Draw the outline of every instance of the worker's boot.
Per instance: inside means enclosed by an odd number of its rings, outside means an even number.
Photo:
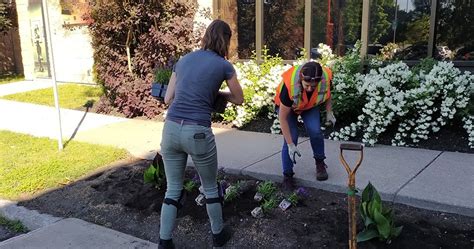
[[[288,191],[293,191],[295,188],[295,181],[293,177],[294,173],[284,173],[283,186],[283,190]]]
[[[158,249],[175,249],[175,247],[173,242],[170,238],[170,240],[164,240],[160,239],[159,242],[159,244]]]
[[[232,234],[231,230],[227,227],[224,227],[220,233],[218,234],[213,234],[213,248],[220,248],[224,246],[230,239],[232,235]]]
[[[319,181],[324,181],[328,179],[328,174],[326,170],[327,166],[324,161],[325,160],[320,160],[316,159],[316,179]]]

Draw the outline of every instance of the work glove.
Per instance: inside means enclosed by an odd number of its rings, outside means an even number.
[[[301,156],[301,154],[295,145],[296,144],[289,144],[288,147],[288,151],[290,158],[290,160],[294,163],[292,164],[296,164],[296,156],[297,154],[300,158]]]
[[[332,111],[327,111],[326,114],[326,125],[331,125],[331,123],[334,128],[336,121],[336,119]]]

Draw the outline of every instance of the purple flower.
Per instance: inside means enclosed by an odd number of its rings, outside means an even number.
[[[301,198],[307,198],[309,196],[309,192],[303,187],[299,187],[296,191],[296,194]]]
[[[192,181],[196,183],[196,184],[200,184],[200,178],[198,174],[196,173],[195,173],[192,179]]]
[[[220,183],[222,190],[224,191],[229,187],[229,183],[227,181],[223,180],[221,180]]]

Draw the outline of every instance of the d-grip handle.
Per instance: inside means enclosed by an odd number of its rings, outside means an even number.
[[[341,144],[340,145],[341,152],[342,150],[346,150],[361,151],[363,150],[363,145],[358,143],[357,144],[353,143],[343,143]]]
[[[353,181],[353,177],[355,174],[362,161],[363,157],[363,144],[357,143],[344,143],[340,144],[340,159],[348,174],[352,180],[349,181],[351,182]],[[345,160],[343,153],[344,150],[360,151],[360,156],[358,161],[355,166],[352,170]]]

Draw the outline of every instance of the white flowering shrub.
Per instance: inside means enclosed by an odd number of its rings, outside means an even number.
[[[424,60],[418,65],[410,69],[404,62],[397,62],[387,64],[378,58],[372,58],[367,65],[371,70],[367,74],[362,73],[363,63],[359,57],[360,43],[357,43],[354,49],[344,57],[336,58],[329,47],[323,44],[318,44],[318,53],[322,56],[317,61],[333,70],[332,95],[334,113],[339,120],[354,120],[352,123],[330,134],[330,138],[336,140],[349,140],[354,137],[360,137],[366,145],[373,146],[389,126],[397,129],[391,143],[396,146],[416,145],[419,141],[428,139],[429,135],[438,131],[457,115],[462,119],[464,128],[468,134],[469,146],[474,149],[474,106],[472,102],[474,91],[474,77],[468,72],[463,73],[450,62],[438,62],[431,59]],[[241,107],[229,104],[222,116],[226,121],[230,121],[237,127],[241,127],[254,119],[259,115],[265,115],[274,121],[270,132],[277,134],[281,133],[280,123],[274,109],[274,98],[277,86],[281,81],[281,74],[293,65],[284,65],[281,58],[268,55],[268,50],[263,49],[263,62],[259,64],[254,59],[243,63],[237,63],[235,67],[244,93],[244,103]],[[301,64],[305,61],[301,59],[292,64]]]
[[[411,77],[411,73],[407,65],[402,62],[398,62],[376,70],[371,70],[369,74],[364,75],[358,74],[355,76],[355,80],[360,83],[358,88],[360,95],[365,97],[365,103],[362,109],[362,114],[358,116],[358,122],[352,124],[343,128],[338,132],[331,133],[331,137],[337,140],[349,140],[349,137],[354,137],[358,131],[363,131],[363,135],[362,140],[365,144],[373,146],[377,141],[379,135],[385,131],[387,126],[391,124],[398,115],[400,117],[405,115],[407,111],[402,108],[406,105],[405,95],[402,89],[405,89]]]
[[[407,65],[401,62],[394,63],[371,71],[367,75],[356,74],[350,79],[356,81],[355,85],[359,90],[360,97],[359,101],[364,103],[362,113],[358,116],[357,121],[331,134],[330,138],[337,140],[348,140],[358,134],[362,135],[362,140],[366,145],[373,146],[377,141],[380,134],[384,132],[389,125],[399,126],[391,144],[400,146],[417,144],[421,139],[426,140],[431,132],[436,132],[458,113],[462,116],[466,116],[466,111],[474,78],[469,72],[462,73],[449,62],[439,62],[429,61],[418,68],[409,69]],[[465,126],[470,138],[472,128],[469,123],[470,118],[464,118]],[[335,83],[335,90],[339,89]]]
[[[243,105],[239,106],[229,103],[225,111],[221,116],[227,121],[231,121],[236,127],[241,127],[257,117],[260,114],[265,115],[265,112],[269,113],[274,112],[273,107],[274,104],[273,99],[275,95],[277,87],[281,80],[281,74],[290,67],[283,65],[282,58],[275,56],[271,56],[267,54],[268,50],[264,48],[262,57],[263,61],[261,64],[257,64],[255,59],[242,63],[236,63],[235,68],[244,93],[244,101]]]
[[[438,132],[442,126],[446,125],[447,121],[453,119],[458,110],[463,110],[467,105],[469,101],[469,87],[474,78],[469,72],[463,74],[459,69],[455,68],[451,62],[438,62],[427,75],[423,74],[424,71],[417,77],[420,82],[419,86],[406,92],[408,114],[406,119],[399,124],[398,131],[391,143],[394,145],[417,144],[420,140],[426,140],[431,132]]]
[[[470,115],[471,116],[464,117],[463,120],[464,123],[463,128],[465,128],[468,134],[468,144],[470,148],[474,148],[474,116]]]
[[[326,66],[331,68],[336,61],[336,55],[333,54],[331,47],[325,44],[321,43],[319,43],[317,49],[318,54],[322,57],[316,61],[320,63],[321,65]]]

